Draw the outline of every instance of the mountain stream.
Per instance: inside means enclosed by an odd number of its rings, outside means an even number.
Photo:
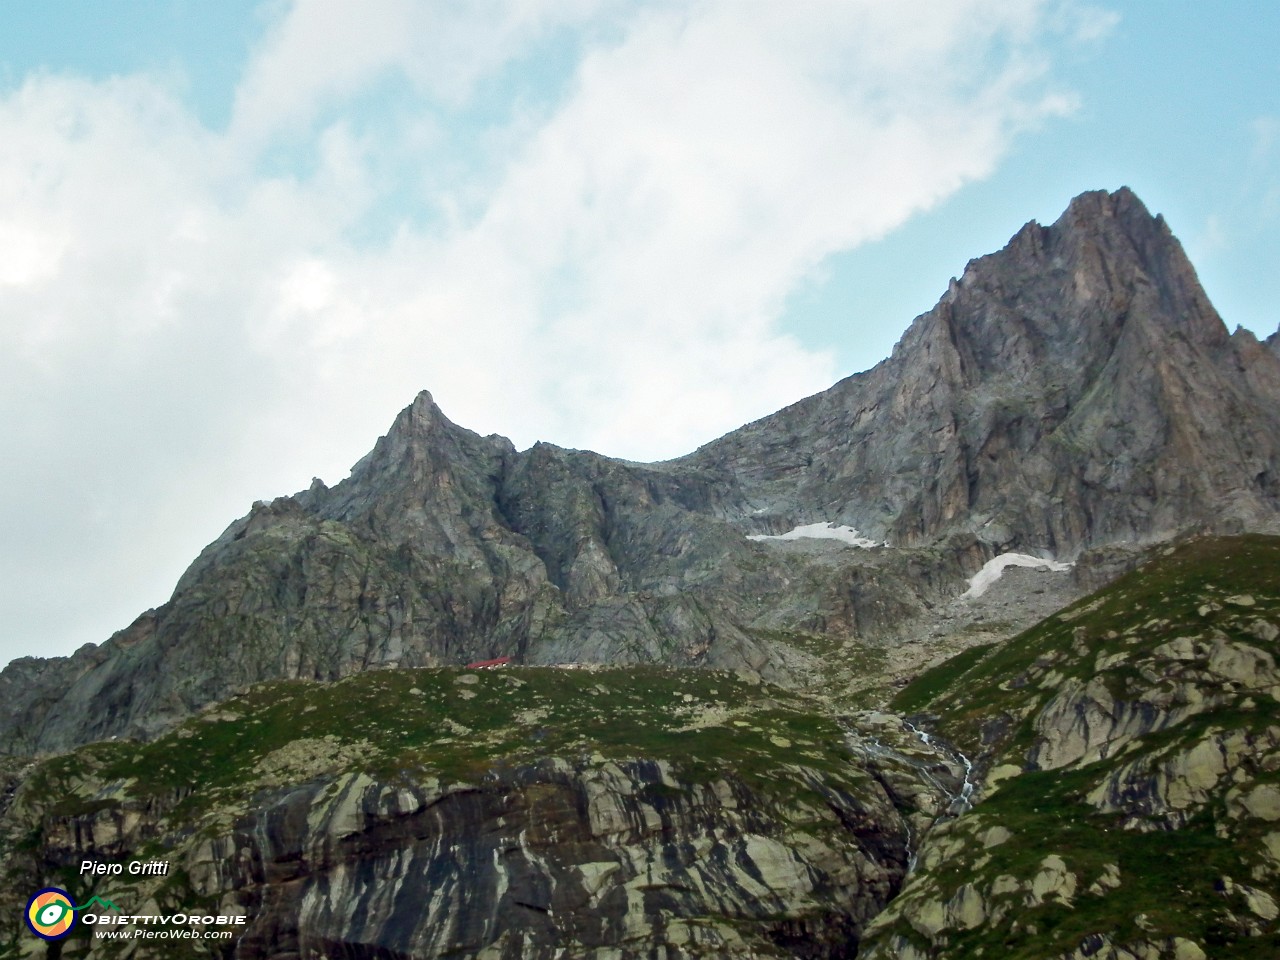
[[[849,745],[866,756],[870,768],[893,797],[901,794],[888,768],[906,768],[914,778],[932,787],[946,801],[922,831],[912,824],[910,816],[902,817],[907,833],[908,873],[915,868],[920,841],[930,825],[961,816],[973,808],[973,797],[976,787],[973,761],[959,750],[903,718],[877,714],[878,719],[896,721],[902,730],[909,731],[932,756],[926,758],[886,743],[869,732],[868,727],[842,722]],[[957,766],[964,771],[959,777],[950,772]],[[940,775],[939,765],[946,768],[950,775]]]

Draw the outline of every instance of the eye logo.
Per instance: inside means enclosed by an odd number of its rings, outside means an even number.
[[[75,924],[75,909],[72,901],[66,892],[57,888],[44,888],[31,897],[26,910],[27,923],[33,933],[46,940],[58,940],[67,935]]]

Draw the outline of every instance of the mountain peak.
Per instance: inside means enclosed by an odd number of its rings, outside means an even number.
[[[1153,213],[1129,187],[1122,187],[1114,191],[1094,190],[1077,195],[1053,224],[1046,228],[1033,221],[1024,226],[1001,251],[971,262],[961,286],[967,286],[983,300],[1007,300],[1011,290],[1024,299],[1031,288],[1038,288],[1047,305],[1055,305],[1064,317],[1071,313],[1076,330],[1063,331],[1069,338],[1090,336],[1080,324],[1103,324],[1117,334],[1135,319],[1155,324],[1160,336],[1176,336],[1192,341],[1203,349],[1219,350],[1228,343],[1228,330],[1209,300],[1186,253],[1162,216]]]
[[[449,421],[427,390],[418,394],[346,480],[257,507],[205,550],[180,581],[171,601],[102,651],[51,670],[39,684],[15,671],[0,687],[0,748],[41,749],[160,726],[176,715],[261,679],[282,676],[333,678],[376,666],[467,662],[513,655],[532,663],[661,661],[740,668],[785,679],[792,660],[768,652],[779,629],[881,638],[959,588],[963,577],[1000,553],[1085,560],[1097,550],[1156,540],[1195,528],[1266,529],[1280,521],[1280,361],[1249,335],[1231,339],[1169,229],[1128,190],[1082,193],[1050,227],[1029,223],[999,252],[974,261],[933,310],[915,319],[888,361],[654,470],[543,444],[521,454],[505,438],[480,436]],[[884,546],[821,558],[808,581],[806,551],[776,553],[751,538],[834,523]]]
[[[438,406],[429,390],[423,389],[416,396],[413,401],[398,414],[388,435],[407,431],[416,433],[428,429],[442,421],[449,423]]]
[[[701,449],[696,458],[739,475],[754,511],[849,524],[867,536],[900,544],[923,544],[951,534],[974,535],[997,550],[1048,550],[1067,557],[1100,543],[1160,537],[1194,523],[1254,525],[1276,514],[1280,426],[1272,367],[1237,351],[1176,237],[1128,188],[1080,194],[1050,227],[1030,221],[1000,251],[971,261],[933,310],[916,318],[885,363]]]
[[[1071,200],[1059,221],[1079,222],[1103,218],[1114,218],[1158,222],[1163,223],[1163,217],[1153,216],[1138,196],[1127,186],[1122,186],[1113,192],[1102,189],[1083,192]]]
[[[1035,220],[1028,221],[1014,235],[1002,250],[970,261],[970,266],[1015,254],[1042,255],[1054,240],[1060,245],[1067,237],[1095,237],[1117,229],[1131,240],[1161,234],[1172,237],[1162,216],[1152,214],[1138,196],[1126,185],[1114,191],[1101,189],[1083,192],[1072,199],[1061,215],[1048,228]]]

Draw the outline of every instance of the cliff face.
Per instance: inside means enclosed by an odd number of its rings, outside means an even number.
[[[971,532],[987,543],[1043,548],[1070,557],[1085,547],[1120,540],[1149,540],[1195,524],[1252,528],[1274,521],[1280,490],[1280,368],[1248,332],[1230,338],[1169,227],[1127,190],[1083,194],[1050,228],[1029,222],[1001,252],[971,262],[933,311],[916,320],[884,364],[705,446],[686,462],[737,477],[752,513],[789,524],[792,518],[822,516],[900,544],[929,542],[946,533]]]
[[[1128,560],[1103,554],[1121,541],[1151,542],[1191,528],[1263,529],[1280,516],[1280,358],[1245,330],[1229,337],[1168,227],[1123,190],[1082,195],[1050,228],[1029,223],[1000,252],[973,262],[932,311],[916,319],[886,362],[673,462],[643,466],[541,444],[521,453],[501,437],[481,437],[448,421],[427,392],[419,395],[344,482],[259,504],[200,554],[167,602],[103,644],[61,659],[17,661],[0,674],[0,751],[30,754],[116,736],[155,736],[189,713],[266,679],[332,680],[375,668],[458,664],[507,655],[522,663],[656,663],[740,670],[781,682],[798,682],[814,653],[860,643],[862,655],[925,622],[932,608],[964,591],[964,577],[1004,550],[1080,559],[1079,582],[1089,586]],[[861,543],[747,539],[826,521],[860,530]]]
[[[15,662],[0,675],[0,750],[21,753],[60,749],[113,736],[154,736],[193,711],[269,678],[337,679],[370,669],[460,664],[508,655],[523,663],[659,663],[740,670],[783,682],[794,679],[793,661],[807,656],[786,646],[789,632],[877,636],[899,621],[923,615],[926,599],[955,592],[963,571],[961,551],[861,549],[827,545],[816,550],[786,549],[747,539],[745,530],[724,518],[736,490],[697,470],[639,466],[543,444],[518,454],[501,438],[482,438],[451,423],[424,392],[343,483],[260,504],[203,551],[178,583],[172,599],[105,643],[60,660]]]
[[[841,793],[807,770],[795,770],[795,790],[815,792],[824,807],[803,833],[792,824],[800,807],[771,801],[727,778],[703,785],[681,783],[664,764],[620,763],[585,768],[562,761],[549,761],[441,796],[375,782],[340,784],[332,802],[316,804],[321,789],[295,791],[247,823],[231,839],[250,852],[210,894],[254,889],[242,905],[257,919],[239,949],[243,957],[272,957],[295,948],[301,956],[370,955],[387,948],[406,956],[554,957],[567,949],[581,956],[647,957],[663,946],[694,956],[788,956],[787,944],[802,944],[807,956],[852,956],[860,931],[896,891],[905,864],[904,835],[886,797]],[[222,873],[226,865],[212,844],[206,875]],[[865,823],[862,841],[841,831],[842,821]],[[379,904],[353,918],[352,903]]]
[[[863,956],[876,960],[988,955],[1031,958],[1140,957],[1154,960],[1274,956],[1280,944],[1280,668],[1280,537],[1192,540],[1010,642],[942,665],[901,693],[897,708],[928,711],[934,724],[980,758],[986,780],[973,813],[932,831],[903,893],[873,924]]]

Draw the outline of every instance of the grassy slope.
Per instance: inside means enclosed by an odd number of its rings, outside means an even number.
[[[102,742],[41,762],[21,792],[25,811],[11,810],[0,832],[0,863],[8,868],[4,904],[8,930],[0,935],[0,956],[26,942],[15,913],[32,883],[58,883],[78,896],[92,892],[68,867],[57,868],[48,858],[49,837],[72,817],[109,817],[138,810],[157,820],[160,835],[126,857],[170,857],[176,849],[205,836],[225,835],[228,825],[282,785],[362,771],[387,784],[437,779],[444,783],[477,783],[492,770],[555,756],[592,766],[614,759],[666,760],[679,784],[709,782],[728,775],[743,781],[794,831],[841,831],[838,821],[812,822],[813,810],[826,808],[797,768],[816,771],[830,788],[855,791],[872,780],[853,760],[840,725],[791,692],[722,672],[637,667],[590,670],[531,668],[468,671],[457,668],[382,671],[357,675],[337,683],[269,682],[223,703],[152,743]],[[154,892],[163,903],[203,906],[179,873],[166,879]],[[143,898],[127,876],[112,879],[110,892],[139,903]]]
[[[781,689],[750,684],[730,673],[637,667],[591,670],[540,668],[469,671],[453,668],[384,671],[357,675],[333,684],[284,681],[263,684],[218,706],[152,743],[102,742],[46,762],[38,774],[51,794],[62,792],[91,765],[98,781],[130,780],[129,795],[138,798],[194,786],[193,808],[215,793],[240,794],[255,787],[261,766],[274,752],[302,739],[359,745],[358,767],[380,777],[433,775],[447,781],[477,778],[496,762],[511,764],[542,757],[598,754],[615,758],[667,759],[696,779],[727,768],[764,785],[788,762],[834,773],[846,773],[848,755],[839,726]]]

